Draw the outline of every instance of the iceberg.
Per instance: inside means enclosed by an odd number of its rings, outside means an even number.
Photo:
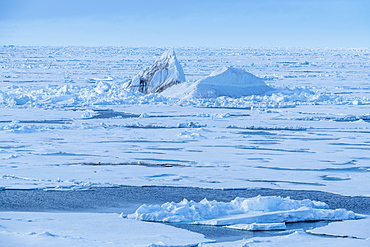
[[[242,69],[230,67],[223,67],[216,70],[209,75],[193,83],[186,83],[175,86],[165,91],[162,95],[170,97],[191,98],[216,98],[221,96],[225,96],[235,98],[252,95],[260,95],[272,90],[262,79]]]
[[[223,67],[214,71],[208,76],[194,82],[186,82],[183,69],[177,58],[173,49],[168,49],[150,66],[140,72],[129,82],[123,87],[146,94],[155,93],[160,93],[164,96],[168,97],[191,98],[216,98],[221,96],[225,96],[235,98],[252,95],[259,95],[272,90],[262,79],[252,74],[241,69],[230,67]]]
[[[176,57],[175,53],[173,49],[168,49],[150,66],[138,73],[138,75],[131,80],[125,88],[131,88],[142,93],[146,94],[155,93],[159,93],[172,86],[180,83],[185,81],[185,77],[182,66],[178,61]]]

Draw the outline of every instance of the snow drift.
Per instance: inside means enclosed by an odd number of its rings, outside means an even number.
[[[343,209],[338,209],[334,210],[328,209],[328,205],[322,202],[307,200],[293,200],[288,197],[284,198],[276,196],[268,196],[266,197],[258,196],[253,198],[237,198],[229,202],[224,202],[210,201],[204,199],[198,203],[193,201],[189,201],[185,199],[179,203],[169,202],[162,205],[143,205],[138,208],[135,213],[127,215],[127,218],[146,221],[173,222],[185,222],[193,224],[215,225],[226,226],[241,224],[266,223],[271,223],[271,229],[276,229],[276,223],[328,220],[344,220],[361,218],[351,211]],[[264,229],[269,229],[268,225],[262,225]],[[238,229],[243,229],[239,225]]]
[[[140,72],[127,86],[127,88],[131,88],[145,94],[154,93],[159,93],[172,86],[180,83],[185,81],[185,76],[182,67],[178,61],[176,57],[175,53],[173,49],[169,49],[162,54],[152,65],[145,69]]]
[[[163,96],[186,98],[216,98],[222,96],[226,96],[234,98],[252,95],[259,95],[271,90],[269,86],[265,84],[262,79],[241,69],[229,67],[223,67],[223,68],[216,70],[209,75],[193,83],[186,83],[174,86],[163,92]]]

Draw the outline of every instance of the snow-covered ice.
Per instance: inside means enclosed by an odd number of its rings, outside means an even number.
[[[255,231],[269,231],[286,230],[286,226],[285,222],[281,223],[257,223],[253,222],[255,223],[246,224],[242,223],[240,224],[228,225],[224,227],[240,230]]]
[[[130,246],[134,247],[138,246],[182,246],[193,246],[199,243],[213,241],[205,239],[202,235],[185,230],[162,224],[143,222],[120,218],[118,214],[84,213],[56,213],[34,212],[0,212],[0,238],[2,247],[21,246],[126,246]]]
[[[353,221],[334,222],[324,227],[320,227],[315,229],[308,230],[309,233],[314,234],[328,236],[344,237],[360,239],[366,239],[370,241],[370,233],[369,229],[370,225],[370,218],[367,218],[359,220]]]
[[[187,98],[165,97],[164,93],[177,87],[172,87],[159,94],[146,94],[124,89],[125,85],[146,66],[150,67],[154,59],[161,61],[163,57],[174,59],[170,51],[163,53],[161,48],[79,47],[16,47],[1,47],[2,59],[0,97],[1,110],[0,117],[2,174],[0,186],[6,188],[80,188],[86,186],[145,185],[191,186],[214,188],[254,188],[259,187],[325,191],[348,195],[369,195],[369,187],[364,185],[364,181],[369,181],[369,115],[368,58],[368,49],[291,49],[213,48],[206,49],[178,48],[177,52],[185,72],[188,84],[202,81],[215,70],[225,66],[243,69],[263,79],[273,90],[263,95],[253,95],[235,98],[228,97],[206,98]],[[40,174],[35,167],[49,172]],[[88,164],[101,164],[92,167]]]
[[[176,48],[178,62],[171,52],[164,53],[164,48],[96,47],[58,47],[0,46],[0,189],[49,189],[72,190],[125,185],[221,188],[263,188],[324,191],[345,195],[370,196],[370,165],[370,124],[369,49],[301,48]],[[211,73],[225,67],[230,73],[236,68],[256,76],[256,83],[269,91],[251,91],[252,95],[237,95],[214,93],[211,98],[181,97],[189,85],[200,85],[212,78]],[[144,94],[136,90],[126,88],[132,79],[140,75],[150,80],[150,85],[173,83],[173,79],[184,82],[165,89],[151,89],[160,93]],[[276,239],[277,243],[299,240],[348,243],[353,241],[360,244],[365,240],[346,239],[334,240],[298,233]],[[155,60],[164,62],[166,68],[155,70],[150,67]],[[145,66],[156,72],[149,78],[142,70]],[[272,244],[275,240],[264,239]]]
[[[326,246],[335,246],[340,247],[355,246],[359,246],[364,247],[369,246],[370,240],[359,239],[351,238],[324,238],[311,235],[306,233],[302,231],[296,231],[291,234],[274,237],[260,237],[252,238],[247,240],[243,240],[231,242],[214,243],[206,244],[200,244],[199,247],[269,247],[282,246],[286,247],[307,246],[317,247]]]

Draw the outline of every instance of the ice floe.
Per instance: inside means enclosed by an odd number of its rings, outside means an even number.
[[[199,247],[272,247],[281,246],[288,247],[307,246],[316,247],[329,246],[344,247],[351,246],[366,247],[370,245],[370,240],[350,238],[326,238],[320,237],[305,233],[304,231],[296,231],[292,233],[287,235],[271,237],[257,237],[249,239],[245,239],[238,241],[231,242],[213,243],[204,243],[199,245]]]
[[[160,247],[171,246],[194,246],[199,243],[212,241],[205,238],[203,235],[174,227],[156,223],[142,222],[120,218],[118,214],[110,213],[57,213],[35,212],[0,212],[0,238],[2,247],[19,246],[36,246],[40,247],[53,246],[122,246],[143,247],[156,246]]]
[[[240,230],[257,231],[262,231],[281,230],[286,230],[286,226],[285,222],[281,222],[283,223],[258,223],[244,224],[240,224],[228,225],[224,227]]]
[[[363,217],[350,211],[343,209],[328,209],[328,205],[322,202],[307,200],[296,200],[275,196],[262,197],[261,195],[253,198],[236,198],[229,202],[225,202],[209,201],[205,199],[199,202],[189,201],[185,199],[178,203],[170,202],[160,205],[143,205],[138,208],[135,213],[127,215],[127,218],[146,221],[165,222],[184,222],[192,224],[227,226],[239,229],[258,230],[273,230],[284,227],[275,223],[314,221],[327,220],[332,221],[341,220],[358,219]],[[259,223],[256,225],[252,224]]]
[[[362,239],[366,239],[370,241],[370,230],[369,232],[370,224],[370,219],[369,217],[364,219],[354,221],[334,222],[333,222],[326,226],[308,230],[309,233],[319,235],[338,237],[344,237]]]

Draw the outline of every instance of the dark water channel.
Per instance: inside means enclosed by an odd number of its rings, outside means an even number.
[[[265,196],[280,196],[298,200],[307,199],[321,201],[327,203],[331,209],[342,208],[363,214],[370,214],[370,197],[356,197],[342,196],[334,194],[314,191],[298,191],[267,189],[244,189],[226,190],[214,189],[167,187],[139,187],[121,186],[123,187],[105,188],[92,188],[88,190],[79,190],[75,191],[71,190],[62,191],[54,190],[0,190],[0,211],[21,211],[44,212],[88,212],[111,213],[133,213],[141,204],[161,204],[167,202],[178,202],[185,198],[189,200],[199,201],[205,198],[209,200],[214,200],[227,202],[232,200],[236,197],[243,197],[248,198],[260,195]],[[208,238],[220,241],[231,241],[259,236],[271,236],[285,234],[280,231],[258,231],[258,232],[234,230],[221,227],[209,226],[201,226],[176,223],[171,225],[203,234]],[[287,224],[287,229],[307,229],[326,225],[328,222],[317,222],[295,223]]]

